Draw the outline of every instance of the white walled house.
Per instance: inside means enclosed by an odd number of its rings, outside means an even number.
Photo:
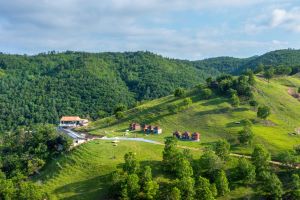
[[[82,119],[78,116],[62,116],[60,120],[60,122],[59,127],[68,128],[73,128],[81,126],[87,126],[88,124],[88,120],[86,119]]]

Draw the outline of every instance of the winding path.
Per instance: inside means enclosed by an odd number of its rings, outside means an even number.
[[[112,137],[110,138],[105,136],[103,137],[93,137],[85,141],[94,140],[102,140],[121,141],[129,141],[144,142],[159,145],[164,145],[164,143],[152,140],[141,138],[137,138],[119,137]],[[279,166],[289,167],[294,168],[298,168],[292,165],[287,165],[281,162],[275,161],[269,161],[270,163],[271,164]],[[230,156],[234,157],[251,159],[251,156],[247,155],[240,154],[234,153],[230,153]],[[202,151],[202,149],[193,147],[190,147],[178,145],[177,147],[183,149],[188,149],[196,151]],[[74,136],[78,136],[82,137],[79,133],[72,131],[66,131],[64,132],[70,136],[69,134],[71,134]]]

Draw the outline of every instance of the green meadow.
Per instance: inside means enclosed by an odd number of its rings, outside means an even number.
[[[161,169],[162,151],[164,146],[140,142],[120,141],[116,147],[111,141],[95,140],[80,146],[72,150],[70,153],[60,157],[46,166],[42,173],[35,177],[33,179],[44,187],[49,193],[53,199],[77,200],[82,199],[107,199],[109,193],[110,175],[115,169],[120,168],[123,161],[124,154],[131,151],[135,153],[142,166],[149,165],[151,166],[155,180],[162,185],[171,181],[170,180]],[[251,188],[237,187],[221,199],[239,198],[255,196],[255,192]],[[202,152],[198,150],[192,150],[192,152],[194,159],[198,159]],[[227,167],[228,169],[232,167],[236,161],[236,159],[232,159]]]
[[[296,128],[300,127],[300,102],[288,93],[289,88],[296,90],[300,85],[300,80],[297,76],[273,78],[269,83],[263,79],[257,77],[254,95],[260,105],[268,105],[271,109],[271,114],[267,120],[259,120],[256,116],[256,110],[252,108],[245,102],[241,101],[241,105],[237,108],[233,108],[226,97],[214,96],[207,100],[203,100],[195,88],[186,95],[194,101],[189,107],[176,113],[170,111],[169,106],[182,103],[183,99],[170,96],[142,103],[138,106],[125,112],[125,118],[117,120],[114,116],[101,119],[90,124],[88,128],[83,130],[95,135],[103,135],[109,137],[121,136],[130,137],[139,137],[153,140],[163,143],[165,137],[170,137],[175,130],[201,133],[201,142],[185,141],[178,141],[179,146],[192,147],[192,153],[195,159],[199,158],[204,147],[211,145],[217,140],[223,138],[231,142],[232,152],[244,154],[251,154],[253,146],[242,146],[238,144],[237,135],[243,124],[236,123],[248,118],[254,122],[252,128],[255,135],[254,144],[263,144],[272,154],[274,160],[281,151],[292,149],[295,145],[300,143],[300,136],[294,134]],[[153,170],[154,178],[161,184],[170,181],[161,170],[161,165],[163,145],[153,144],[143,142],[121,141],[115,147],[111,141],[99,140],[94,140],[75,148],[69,153],[49,162],[39,176],[34,177],[35,181],[43,185],[46,190],[55,198],[62,199],[106,199],[109,192],[109,174],[122,165],[124,154],[130,151],[135,152],[138,159],[142,165],[150,165]],[[145,135],[142,131],[132,132],[126,132],[133,121],[142,124],[158,125],[163,129],[163,133],[159,135]],[[232,188],[232,191],[219,199],[234,199],[255,198],[257,192],[250,188],[237,186]],[[235,166],[236,159],[232,158],[227,168]]]
[[[88,129],[91,134],[100,135],[105,135],[109,137],[116,136],[124,136],[129,127],[129,123],[136,122],[142,124],[158,125],[163,129],[163,133],[159,135],[146,135],[141,131],[128,133],[128,137],[141,137],[158,141],[163,142],[165,137],[171,136],[174,130],[194,132],[196,131],[201,133],[201,142],[181,141],[178,143],[181,145],[201,148],[206,145],[210,145],[218,139],[223,138],[228,140],[232,145],[232,150],[237,153],[249,154],[251,151],[251,147],[240,147],[237,143],[237,132],[242,129],[242,124],[238,123],[247,118],[253,122],[253,131],[255,135],[254,143],[260,143],[265,145],[271,153],[275,156],[283,150],[292,149],[295,145],[300,143],[300,136],[295,135],[295,129],[300,127],[300,102],[288,93],[289,88],[296,90],[300,85],[300,79],[296,76],[290,77],[286,76],[272,79],[270,83],[260,78],[256,78],[256,83],[254,95],[260,105],[268,105],[271,109],[271,114],[266,121],[260,120],[256,117],[256,110],[248,105],[248,103],[242,101],[238,108],[233,108],[225,97],[215,96],[207,100],[201,100],[201,96],[197,94],[197,89],[192,90],[187,96],[193,100],[192,105],[187,108],[177,113],[173,113],[168,110],[169,105],[180,104],[183,99],[170,96],[143,103],[139,106],[125,112],[125,118],[118,120],[113,116],[93,122]]]

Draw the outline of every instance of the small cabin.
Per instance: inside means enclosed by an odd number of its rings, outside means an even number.
[[[140,124],[136,123],[131,123],[129,128],[131,129],[129,130],[136,131],[140,131],[141,129],[141,128]]]
[[[190,138],[190,133],[186,131],[182,134],[182,139],[187,140],[191,139]]]
[[[88,124],[88,120],[86,119],[82,119],[78,116],[62,116],[60,120],[60,122],[59,127],[72,128],[80,126],[87,126]]]
[[[145,124],[143,128],[144,132],[148,134],[152,133],[151,132],[151,125],[147,125]]]
[[[200,133],[196,132],[195,131],[192,135],[192,140],[197,141],[201,140],[200,139]]]
[[[152,132],[154,131],[155,126],[151,125],[149,125],[148,128],[149,131]]]
[[[173,133],[173,137],[177,137],[175,138],[180,139],[181,135],[182,134],[178,131],[176,131]]]
[[[156,134],[161,134],[162,133],[162,129],[158,126],[156,126],[155,128],[154,126],[153,133]]]

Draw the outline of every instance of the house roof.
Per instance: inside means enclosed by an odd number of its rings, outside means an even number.
[[[78,116],[62,116],[61,121],[78,121],[82,119]]]

